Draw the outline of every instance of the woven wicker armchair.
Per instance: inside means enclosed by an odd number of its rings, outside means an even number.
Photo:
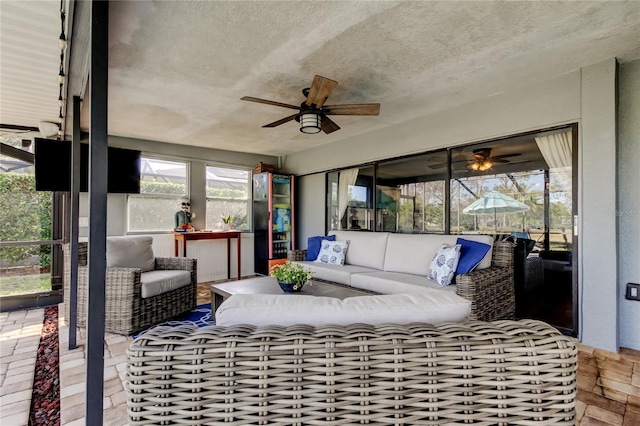
[[[458,295],[471,301],[471,309],[469,320],[490,321],[515,318],[514,256],[514,243],[503,241],[496,241],[493,246],[491,267],[466,274],[456,276],[456,291]],[[288,254],[288,261],[304,261],[306,253],[306,249],[290,250]]]
[[[517,321],[392,325],[366,325],[326,326],[296,325],[287,327],[238,325],[229,327],[209,326],[198,329],[192,326],[155,328],[135,339],[127,351],[127,393],[130,425],[173,424],[204,425],[255,425],[260,424],[317,425],[378,424],[409,425],[445,425],[472,424],[493,425],[575,425],[577,352],[575,341],[541,321]]]
[[[196,306],[197,288],[197,259],[181,258],[171,258],[155,257],[155,270],[185,270],[191,272],[191,284],[152,297],[142,298],[141,289],[141,270],[136,268],[109,267],[106,271],[105,296],[105,331],[113,333],[127,335],[133,334],[181,313],[191,310]],[[87,243],[79,243],[79,252],[77,315],[77,323],[79,327],[86,327],[87,292],[88,269],[87,264]],[[68,322],[70,301],[69,296],[71,256],[71,246],[67,244],[63,247],[64,253],[64,296],[65,318]]]

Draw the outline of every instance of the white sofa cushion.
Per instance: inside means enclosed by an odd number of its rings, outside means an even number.
[[[181,270],[156,270],[147,272],[141,274],[141,296],[143,299],[159,295],[182,287],[191,284],[191,274],[189,271]]]
[[[389,234],[387,244],[383,268],[377,268],[392,272],[399,272],[417,275],[428,275],[429,267],[434,255],[443,244],[455,245],[458,235],[427,234]],[[484,235],[463,235],[465,239],[486,243],[492,246],[493,242],[493,237]],[[478,270],[491,267],[492,248],[482,260],[476,269]]]
[[[377,271],[376,269],[346,264],[344,265],[336,265],[317,263],[313,261],[296,261],[295,263],[301,264],[306,269],[313,271],[312,278],[315,279],[319,279],[338,283],[342,284],[351,285],[351,274]]]
[[[430,290],[418,295],[397,294],[353,297],[342,300],[336,298],[295,295],[268,295],[246,294],[233,295],[223,302],[216,312],[216,324],[223,326],[239,324],[266,325],[282,325],[307,324],[316,325],[364,323],[369,324],[397,323],[402,324],[417,322],[436,323],[449,321],[456,322],[467,321],[470,311],[470,302],[450,292],[435,290]]]
[[[140,268],[143,272],[155,270],[155,257],[152,248],[153,239],[149,236],[125,236],[123,237],[109,237],[106,241],[106,267]]]
[[[435,290],[456,292],[456,286],[452,285],[443,287],[436,282],[423,276],[396,272],[378,271],[374,272],[351,274],[351,286],[383,294],[421,294],[430,289]]]
[[[389,233],[383,232],[343,231],[330,231],[329,234],[336,236],[336,241],[350,241],[346,255],[345,264],[353,265],[382,270],[384,265],[385,254]]]

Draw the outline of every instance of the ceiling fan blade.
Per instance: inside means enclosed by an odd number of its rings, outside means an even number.
[[[266,100],[258,98],[246,96],[245,96],[240,99],[242,100],[265,104],[270,105],[278,106],[286,108],[297,109],[299,109],[299,106],[292,105],[279,102],[275,101]]]
[[[375,116],[379,115],[380,107],[380,103],[369,103],[365,104],[354,104],[332,105],[325,106],[323,110],[325,114],[334,115],[352,115]]]
[[[314,104],[317,108],[321,108],[324,104],[329,96],[331,92],[338,84],[336,81],[332,80],[316,75],[314,78],[307,97],[307,100],[305,101],[306,105],[311,106]]]
[[[485,161],[490,157],[480,154],[473,154],[472,158],[469,159],[469,161]]]
[[[489,158],[489,161],[496,163],[510,163],[510,161],[505,159],[495,158]]]
[[[323,131],[327,134],[329,134],[340,129],[340,128],[337,124],[327,117],[323,115],[321,125],[322,131]]]
[[[261,126],[264,128],[272,128],[293,120],[299,114],[294,114],[292,115],[284,118],[274,122]]]
[[[522,154],[520,153],[514,153],[510,154],[505,154],[494,156],[489,157],[492,159],[499,159],[506,158],[510,157],[519,156]]]

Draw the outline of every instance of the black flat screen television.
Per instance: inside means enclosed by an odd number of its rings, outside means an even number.
[[[36,138],[34,155],[36,190],[41,191],[71,191],[71,142]],[[140,151],[108,147],[108,193],[140,193]],[[81,144],[80,192],[88,192],[89,148],[88,144]]]

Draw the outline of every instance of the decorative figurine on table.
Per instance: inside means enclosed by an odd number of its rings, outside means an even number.
[[[174,217],[175,231],[182,232],[186,232],[194,229],[192,228],[191,222],[195,217],[195,213],[190,212],[190,202],[181,202],[181,210],[175,213]]]

